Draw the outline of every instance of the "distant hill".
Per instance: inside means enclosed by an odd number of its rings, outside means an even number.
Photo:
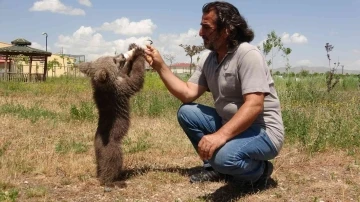
[[[298,73],[303,70],[306,70],[310,72],[308,73],[325,73],[329,71],[330,70],[329,67],[317,67],[301,66],[297,66],[295,67],[291,67],[289,71],[291,72]],[[348,73],[349,74],[360,74],[360,71],[356,70],[348,70],[344,69],[344,74]],[[273,72],[279,71],[281,73],[282,73],[286,72],[286,68],[284,67],[280,68],[275,68],[274,67]],[[340,67],[336,69],[336,73],[342,74],[342,70],[341,67]]]

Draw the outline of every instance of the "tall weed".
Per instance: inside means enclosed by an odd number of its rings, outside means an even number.
[[[37,121],[42,118],[54,119],[58,119],[58,114],[54,112],[44,109],[37,105],[28,108],[20,104],[16,104],[6,103],[8,104],[1,105],[0,108],[0,114],[11,114],[17,116],[21,118],[28,119],[33,123]]]

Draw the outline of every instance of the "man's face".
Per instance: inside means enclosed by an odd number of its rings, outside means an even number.
[[[217,30],[216,21],[216,14],[214,10],[213,10],[208,13],[203,14],[201,22],[201,27],[199,33],[199,35],[203,38],[204,46],[208,49],[214,51],[218,50],[218,49],[225,41],[222,32],[219,33]]]

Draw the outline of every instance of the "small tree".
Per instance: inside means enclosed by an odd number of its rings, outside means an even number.
[[[60,65],[60,64],[55,57],[53,60],[49,61],[47,65],[48,65],[48,69],[47,69],[48,71],[52,70],[52,76],[54,76],[54,73],[56,69],[56,67],[59,67]]]
[[[328,43],[326,43],[325,48],[327,53],[327,57],[329,61],[329,65],[330,71],[328,72],[326,81],[327,87],[327,92],[330,92],[336,85],[339,81],[339,77],[335,75],[336,68],[339,67],[340,63],[341,62],[334,63],[334,67],[332,68],[330,64],[331,64],[331,60],[329,52],[331,52],[333,50],[334,46]]]
[[[266,58],[271,52],[271,59],[270,59],[266,61],[268,66],[270,67],[271,65],[270,72],[272,72],[273,68],[273,61],[277,54],[277,53],[281,51],[282,52],[282,56],[285,58],[286,62],[286,74],[289,75],[289,71],[291,67],[289,61],[289,55],[291,54],[292,50],[291,48],[284,47],[283,43],[282,42],[281,37],[277,35],[275,31],[271,31],[268,35],[267,33],[267,39],[263,42],[262,47],[260,46],[257,47],[261,50]]]
[[[164,54],[164,58],[169,64],[170,69],[172,65],[175,60],[175,56],[172,54]]]
[[[192,45],[186,45],[180,44],[179,46],[183,48],[184,48],[184,49],[186,53],[186,55],[190,57],[190,67],[189,65],[190,71],[190,75],[192,72],[193,62],[192,64],[193,56],[197,54],[198,54],[206,48],[202,45],[198,46],[194,45],[190,46]]]
[[[16,73],[17,72],[23,72],[23,68],[24,64],[23,66],[24,62],[27,66],[29,63],[29,57],[21,54],[20,55],[16,55],[11,57],[11,58],[14,62],[14,64],[17,69]]]
[[[270,66],[271,64],[271,69],[273,69],[273,60],[276,55],[280,50],[284,50],[283,44],[281,40],[281,37],[277,36],[276,32],[275,31],[271,31],[271,33],[267,34],[267,38],[265,42],[263,42],[262,47],[263,48],[259,47],[257,48],[262,49],[263,52],[265,57],[267,57],[271,52],[271,59],[267,60],[267,65]],[[290,51],[291,53],[291,48]]]
[[[288,74],[290,70],[291,66],[289,62],[289,55],[291,54],[292,50],[289,48],[284,47],[282,48],[283,54],[283,56],[286,60],[286,66],[285,64],[286,68],[286,73]]]
[[[308,70],[306,70],[302,69],[299,73],[299,75],[302,77],[306,77],[310,75],[308,74],[310,74]]]
[[[36,63],[36,73],[37,75],[40,67],[38,63]]]

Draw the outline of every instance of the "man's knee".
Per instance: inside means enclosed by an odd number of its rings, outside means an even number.
[[[232,154],[223,150],[220,150],[216,153],[215,153],[213,157],[209,162],[214,169],[219,172],[225,174],[231,174],[234,170],[239,169],[240,165],[239,165],[243,160],[238,158],[234,155],[230,155]]]
[[[191,103],[192,104],[182,104],[178,110],[177,115],[178,120],[180,123],[188,120],[188,118],[187,116],[191,115],[189,114],[194,114],[191,112],[193,112],[195,105]]]

